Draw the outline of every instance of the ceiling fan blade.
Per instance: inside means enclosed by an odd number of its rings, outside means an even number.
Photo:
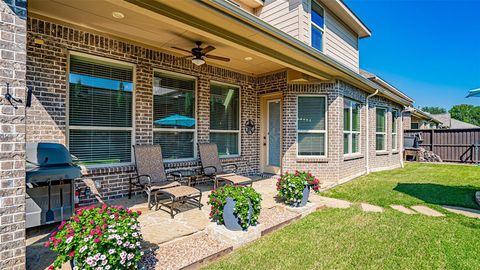
[[[219,56],[211,55],[206,55],[205,57],[213,59],[223,61],[228,62],[231,60],[228,58]]]
[[[191,54],[192,52],[188,50],[176,47],[172,46],[171,48],[181,51]]]
[[[216,49],[214,46],[212,46],[210,45],[202,49],[202,53],[205,54],[206,54]]]

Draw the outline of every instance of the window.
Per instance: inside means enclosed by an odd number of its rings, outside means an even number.
[[[316,1],[312,0],[311,9],[311,46],[321,51],[323,51],[323,46],[324,24],[324,10]]]
[[[134,87],[133,80],[133,67],[108,60],[102,60],[73,55],[70,59],[69,88],[69,101],[68,140],[70,152],[78,158],[78,162],[85,165],[98,164],[126,163],[131,161],[132,135],[133,131],[132,122],[133,108],[132,104]]]
[[[379,151],[385,151],[386,149],[386,144],[387,126],[386,109],[384,108],[376,108],[376,150]]]
[[[217,83],[211,83],[210,88],[210,142],[218,144],[217,145],[220,156],[236,156],[240,155],[240,93],[240,87]]]
[[[297,106],[297,129],[298,151],[299,156],[326,156],[326,97],[322,96],[299,96]]]
[[[411,129],[419,129],[419,124],[417,123],[411,123]]]
[[[196,146],[195,142],[196,128],[196,106],[195,102],[196,88],[196,79],[194,78],[166,72],[154,72],[153,99],[153,143],[161,145],[163,158],[167,160],[172,160],[193,159],[196,155]]]
[[[398,148],[398,135],[397,137],[398,131],[398,111],[396,110],[392,110],[392,150],[397,150]]]
[[[344,154],[354,154],[360,152],[359,141],[360,143],[360,107],[361,105],[357,102],[348,99],[344,99]]]

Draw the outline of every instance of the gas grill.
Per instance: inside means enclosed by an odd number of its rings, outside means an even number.
[[[27,228],[60,221],[71,217],[74,210],[74,179],[81,177],[81,171],[79,167],[73,164],[72,158],[68,150],[62,144],[50,143],[26,143],[26,190],[27,194],[26,199],[26,226]]]

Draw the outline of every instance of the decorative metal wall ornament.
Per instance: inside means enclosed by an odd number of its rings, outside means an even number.
[[[10,105],[16,109],[18,109],[18,107],[16,103],[22,103],[22,100],[20,98],[16,98],[11,95],[10,90],[10,84],[8,83],[6,83],[6,92],[4,96],[4,97],[10,104]]]
[[[255,131],[255,125],[253,121],[254,120],[248,119],[245,123],[245,131],[248,135],[252,135]]]

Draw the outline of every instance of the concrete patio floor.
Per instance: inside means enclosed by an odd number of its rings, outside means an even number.
[[[207,203],[212,187],[212,183],[205,183],[194,186],[202,191],[202,209],[200,210],[194,206],[186,204],[177,207],[181,211],[172,219],[167,211],[153,209],[149,210],[147,206],[146,196],[142,195],[137,195],[130,199],[124,197],[114,200],[108,201],[109,204],[118,205],[122,205],[133,210],[139,210],[143,212],[139,219],[144,239],[143,249],[155,248],[162,244],[172,240],[203,231],[208,225],[212,224],[209,218],[210,207]],[[35,228],[27,229],[27,269],[46,269],[54,260],[55,254],[48,249],[43,247],[44,242],[47,241],[49,235],[59,224],[51,224]],[[270,178],[253,177],[255,181],[252,186],[263,195],[262,208],[269,209],[282,203],[276,200],[276,179]]]

